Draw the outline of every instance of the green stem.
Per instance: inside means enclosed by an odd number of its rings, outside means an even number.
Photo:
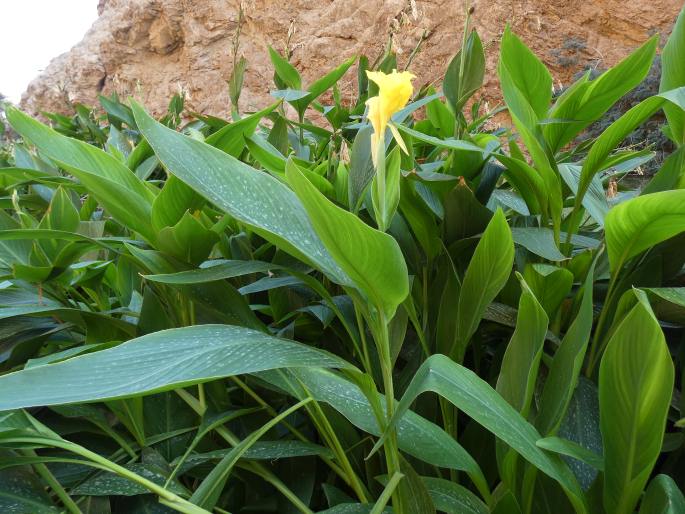
[[[59,498],[70,513],[75,514],[82,514],[82,512],[78,506],[64,489],[44,463],[36,463],[32,465],[36,471],[46,482]],[[37,457],[37,454],[32,450],[23,450],[22,453],[28,456]]]
[[[71,442],[65,440],[48,438],[24,437],[10,438],[7,442],[22,442],[34,444],[44,444],[44,445],[63,449],[81,456],[101,466],[102,468],[125,478],[139,484],[166,501],[168,506],[176,510],[185,514],[210,514],[205,510],[193,504],[173,493],[165,489],[161,486],[117,464],[86,448]]]
[[[380,359],[384,390],[386,399],[386,426],[388,425],[393,416],[395,408],[394,387],[392,373],[392,366],[388,328],[388,323],[382,310],[378,309],[378,315],[377,326],[374,333]],[[402,476],[399,450],[396,429],[392,428],[389,432],[385,444],[385,450],[386,462],[388,469],[388,474],[393,477],[398,476]],[[398,514],[404,514],[405,510],[398,490],[393,493],[393,510]]]
[[[389,499],[393,496],[400,481],[404,476],[398,472],[393,474],[374,506],[370,513],[371,514],[382,514]]]
[[[361,355],[366,373],[373,376],[373,370],[372,370],[370,357],[368,351],[368,347],[366,339],[365,330],[362,317],[359,309],[355,308],[355,315],[358,329],[360,336],[363,354]]]
[[[586,376],[591,377],[596,365],[596,361],[600,358],[601,352],[603,348],[602,337],[607,319],[608,313],[611,308],[612,303],[617,281],[618,273],[615,273],[611,278],[605,299],[598,321],[592,341],[588,358],[588,364],[586,370]]]

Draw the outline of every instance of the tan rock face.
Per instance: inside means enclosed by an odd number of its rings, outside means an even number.
[[[99,0],[99,18],[76,47],[53,60],[41,75],[32,81],[22,99],[22,107],[29,112],[68,110],[68,101],[96,104],[98,94],[136,95],[155,113],[163,112],[171,95],[181,87],[189,93],[188,107],[198,112],[225,115],[230,111],[226,82],[232,68],[232,43],[237,25],[239,0]],[[440,81],[449,60],[460,46],[464,21],[463,3],[458,0],[280,0],[243,0],[244,18],[239,51],[249,60],[240,110],[254,109],[268,103],[273,71],[268,58],[267,44],[283,51],[291,24],[294,31],[290,40],[293,64],[299,69],[306,84],[353,54],[366,54],[372,62],[382,51],[391,33],[402,66],[425,31],[429,34],[410,67],[422,83]],[[590,65],[605,69],[619,61],[656,31],[668,35],[683,0],[473,0],[473,21],[486,47],[488,70],[483,95],[492,102],[499,99],[495,69],[499,39],[506,23],[547,63],[557,82],[566,84],[575,73]],[[357,78],[351,70],[342,83],[345,88],[353,88]]]

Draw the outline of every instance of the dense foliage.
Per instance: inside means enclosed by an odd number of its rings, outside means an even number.
[[[49,114],[52,129],[10,106],[5,117],[20,139],[11,143],[1,175],[0,268],[0,511],[19,513],[269,512],[514,514],[519,513],[656,514],[685,512],[685,448],[682,386],[685,316],[685,17],[682,13],[662,55],[661,93],[641,101],[594,138],[579,137],[647,76],[657,49],[656,36],[598,78],[585,75],[555,98],[549,71],[509,29],[502,36],[498,76],[513,129],[487,130],[493,114],[472,98],[484,81],[485,54],[477,33],[467,30],[461,50],[448,65],[440,92],[428,86],[390,106],[376,85],[398,64],[390,51],[375,63],[353,58],[307,86],[287,59],[271,48],[277,102],[254,114],[238,110],[245,60],[237,60],[230,83],[232,120],[184,112],[183,96],[175,96],[165,117],[155,121],[138,102],[101,97],[102,114],[79,104],[73,117]],[[654,157],[652,151],[621,148],[623,139],[662,110],[668,123],[662,128],[676,148],[653,177],[636,187],[621,179]],[[359,96],[346,104],[336,83],[357,63]],[[392,115],[386,133],[382,114]]]

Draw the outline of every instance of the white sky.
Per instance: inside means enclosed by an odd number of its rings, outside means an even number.
[[[0,0],[0,92],[16,103],[30,81],[34,78],[47,66],[51,59],[67,51],[80,41],[97,17],[97,8],[98,0]]]

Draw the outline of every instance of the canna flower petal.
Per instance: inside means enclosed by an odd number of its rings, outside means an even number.
[[[379,142],[383,139],[386,128],[393,114],[403,108],[411,97],[413,91],[412,80],[416,77],[408,72],[398,72],[394,70],[389,74],[367,70],[367,77],[379,86],[379,95],[367,100],[368,112],[368,118],[374,129],[374,134],[372,138],[372,151],[375,164],[377,150]]]
[[[377,148],[381,133],[384,133],[385,128],[380,116],[379,101],[379,96],[370,98],[365,102],[368,107],[368,112],[367,116],[374,130],[373,134],[371,136],[371,153],[374,166],[376,166],[377,154]]]

